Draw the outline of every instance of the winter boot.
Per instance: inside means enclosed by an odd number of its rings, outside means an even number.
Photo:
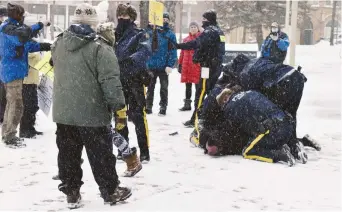
[[[140,162],[143,163],[148,163],[150,160],[149,150],[145,151],[140,151]]]
[[[118,202],[124,201],[126,200],[132,195],[131,190],[131,189],[126,187],[122,187],[118,186],[115,190],[114,193],[105,197],[103,197],[104,199],[104,204],[107,204],[114,205]]]
[[[165,108],[161,108],[159,112],[158,116],[166,116],[166,109]]]
[[[313,148],[317,150],[318,151],[322,150],[321,149],[321,147],[316,140],[312,139],[309,135],[306,135],[301,139],[300,140],[304,146],[308,146]]]
[[[278,149],[279,152],[278,157],[278,161],[274,161],[277,162],[283,162],[287,163],[287,165],[291,167],[295,165],[296,162],[294,157],[291,153],[291,151],[290,147],[286,144],[281,148],[280,152]]]
[[[70,193],[72,194],[68,194],[67,197],[68,208],[71,209],[75,209],[81,207],[81,195],[79,191],[74,191],[72,192]]]
[[[4,143],[8,146],[6,147],[15,148],[22,148],[27,146],[25,145],[27,144],[23,143],[24,139],[16,137],[13,138],[9,140],[5,140]]]
[[[193,120],[189,120],[187,121],[182,124],[187,128],[194,128],[195,124]]]
[[[184,106],[183,107],[178,110],[180,111],[191,111],[191,102],[193,102],[189,99],[184,99]]]
[[[304,164],[306,164],[308,160],[308,157],[305,151],[304,146],[301,142],[296,142],[296,144],[291,149],[291,153],[294,157],[297,160]]]
[[[142,168],[142,165],[139,158],[138,159],[137,150],[134,146],[131,150],[131,155],[128,156],[123,159],[125,161],[127,165],[127,169],[124,174],[124,177],[132,177],[138,173]]]

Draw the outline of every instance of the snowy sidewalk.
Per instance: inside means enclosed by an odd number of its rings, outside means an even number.
[[[185,85],[180,85],[178,72],[171,74],[169,91],[170,101],[167,117],[157,117],[157,113],[159,98],[159,87],[157,87],[154,114],[148,117],[151,140],[151,163],[143,166],[143,170],[134,178],[119,178],[123,184],[132,187],[133,194],[126,204],[120,204],[112,207],[104,205],[92,175],[85,151],[82,157],[86,160],[82,166],[84,173],[84,184],[81,190],[86,206],[81,210],[92,211],[104,211],[108,210],[125,211],[196,211],[261,210],[341,210],[341,106],[340,71],[341,63],[335,60],[313,61],[322,57],[309,57],[305,54],[300,62],[308,79],[298,115],[298,136],[308,133],[322,144],[322,152],[308,151],[309,159],[307,164],[297,164],[293,168],[282,164],[271,164],[242,159],[238,156],[230,156],[218,158],[213,158],[203,154],[202,150],[192,147],[188,140],[191,129],[185,129],[181,123],[191,117],[191,112],[178,112],[177,108],[181,106],[184,95]],[[57,148],[55,142],[55,124],[45,117],[43,113],[39,112],[37,129],[44,131],[45,135],[35,140],[26,140],[27,147],[20,149],[9,149],[0,142],[0,210],[27,210],[51,211],[68,210],[66,206],[65,197],[57,188],[59,182],[51,179],[57,172]],[[132,146],[137,146],[133,126],[130,122],[130,135]],[[117,166],[119,176],[125,169],[125,164],[118,161]],[[179,135],[169,136],[169,134],[178,131]]]

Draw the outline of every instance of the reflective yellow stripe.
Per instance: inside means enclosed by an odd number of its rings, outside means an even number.
[[[145,98],[147,94],[147,90],[145,85],[143,85],[144,93]]]
[[[150,143],[149,132],[148,124],[146,116],[145,107],[143,109],[143,117],[146,134],[147,140],[147,146],[150,147]]]
[[[269,130],[267,130],[266,133],[262,134],[261,134],[254,139],[251,143],[246,149],[243,153],[243,157],[246,159],[253,159],[265,162],[272,163],[273,163],[273,160],[271,158],[261,157],[263,156],[251,155],[247,155],[250,150],[266,135],[269,134]]]
[[[200,135],[198,127],[198,115],[197,113],[199,108],[201,107],[205,93],[206,87],[206,80],[207,79],[203,78],[202,89],[198,104],[197,110],[195,116],[195,129],[197,132],[197,140],[195,140],[196,144],[199,145],[199,139]]]

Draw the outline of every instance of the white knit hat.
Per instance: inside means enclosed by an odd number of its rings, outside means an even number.
[[[74,13],[74,17],[72,21],[73,23],[80,24],[86,24],[92,26],[96,26],[98,23],[99,22],[97,13],[95,7],[91,5],[86,3],[82,3],[81,5],[77,6],[77,7]]]

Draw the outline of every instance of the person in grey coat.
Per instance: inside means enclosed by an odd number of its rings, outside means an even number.
[[[125,200],[131,196],[131,192],[129,188],[119,186],[120,182],[116,170],[116,159],[112,152],[113,150],[111,123],[113,113],[126,107],[121,84],[119,67],[117,59],[111,46],[96,35],[97,15],[95,8],[89,4],[83,3],[75,9],[73,24],[63,34],[59,35],[52,48],[52,58],[54,69],[53,102],[53,121],[57,123],[56,142],[59,150],[58,157],[59,178],[62,182],[58,189],[67,195],[67,202],[76,208],[81,199],[80,188],[83,184],[82,179],[81,158],[83,146],[85,147],[95,180],[99,186],[100,192],[105,204],[113,204]]]

